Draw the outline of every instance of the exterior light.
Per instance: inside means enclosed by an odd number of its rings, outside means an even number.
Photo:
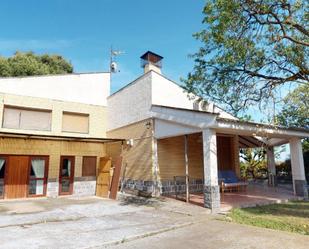
[[[149,120],[148,123],[147,121],[145,125],[147,129],[150,129],[151,127],[151,122]]]

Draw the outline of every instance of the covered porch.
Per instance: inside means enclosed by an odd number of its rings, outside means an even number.
[[[160,106],[152,106],[152,114],[155,118],[154,141],[154,163],[153,167],[158,188],[161,194],[170,196],[177,195],[177,191],[181,190],[185,201],[209,208],[214,212],[225,210],[235,207],[242,207],[287,201],[308,197],[301,143],[301,139],[309,136],[309,131],[301,129],[290,129],[248,122],[242,122],[235,119],[225,119],[216,114],[212,113]],[[250,183],[246,191],[220,193],[220,180],[217,173],[222,170],[233,171],[237,177],[240,177],[239,156],[239,149],[243,147],[254,147],[265,146],[267,153],[267,159],[268,173],[276,175],[274,152],[274,145],[290,144],[293,184],[290,186],[272,186]]]

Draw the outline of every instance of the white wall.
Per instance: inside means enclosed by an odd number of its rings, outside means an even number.
[[[24,77],[4,78],[0,78],[0,92],[19,95],[45,98],[59,100],[82,103],[89,104],[106,106],[107,104],[106,98],[110,93],[110,73],[87,73],[83,74],[78,74],[56,75],[44,76]]]
[[[108,97],[107,101],[108,107],[108,121],[107,130],[112,130],[133,123],[143,120],[150,117],[151,99],[151,73],[147,73],[136,80],[129,85],[125,87],[109,97]]]
[[[169,80],[156,72],[152,72],[152,104],[172,107],[181,108],[192,110],[194,109],[194,101],[198,98],[191,94],[189,99],[188,93],[181,87],[175,83]],[[211,104],[206,111],[217,113],[219,113],[219,116],[223,118],[235,119],[233,116],[227,113],[218,107]],[[200,107],[198,110],[203,111]]]

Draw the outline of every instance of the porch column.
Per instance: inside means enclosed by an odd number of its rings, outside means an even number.
[[[269,175],[269,184],[273,185],[271,186],[276,186],[276,169],[275,162],[274,147],[272,146],[268,147],[267,148],[267,152],[266,150],[267,158],[267,165],[269,174],[270,174],[274,177],[271,179]]]
[[[211,209],[213,213],[220,211],[220,191],[218,183],[217,154],[216,132],[211,129],[205,129],[202,133],[203,141],[203,145],[204,167],[204,206]]]
[[[292,173],[294,192],[295,195],[300,196],[307,198],[308,198],[307,181],[306,183],[304,164],[302,149],[301,139],[297,138],[294,138],[290,139],[290,147],[291,161]]]
[[[240,179],[241,175],[240,170],[239,153],[239,136],[237,135],[236,134],[233,138],[233,152],[234,166],[235,172],[238,178],[239,177]]]
[[[152,195],[157,197],[160,196],[161,192],[161,184],[159,174],[158,158],[157,141],[157,140],[154,136],[152,139],[152,164],[154,180],[154,186]]]

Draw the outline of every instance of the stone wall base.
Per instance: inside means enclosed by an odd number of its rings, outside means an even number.
[[[209,186],[205,185],[204,188],[204,207],[211,209],[213,213],[218,212],[220,209],[220,187],[218,186]]]
[[[138,193],[140,192],[147,193],[150,195],[154,195],[154,191],[156,186],[154,181],[149,181],[137,180],[127,179],[122,182],[122,189],[125,191],[133,191],[133,193],[137,192]],[[185,182],[177,182],[176,184],[174,180],[163,180],[157,187],[159,190],[160,195],[164,195],[167,196],[171,195],[175,195],[176,190],[178,194],[186,193],[186,186]],[[201,179],[190,179],[189,192],[192,193],[203,193],[203,180]]]
[[[90,181],[76,181],[74,182],[73,191],[73,195],[76,196],[94,196],[96,193],[96,181],[94,180]]]
[[[308,191],[307,184],[306,180],[294,180],[295,192],[296,195],[299,196],[306,198],[308,198]]]
[[[74,181],[73,188],[73,192],[72,196],[94,196],[96,193],[96,180],[91,178],[83,177],[79,177],[81,178],[76,178]],[[59,183],[57,179],[48,179],[46,195],[48,197],[54,198],[59,196]]]
[[[59,194],[59,182],[55,179],[48,179],[46,195],[47,197],[51,197],[53,198],[58,196]]]

